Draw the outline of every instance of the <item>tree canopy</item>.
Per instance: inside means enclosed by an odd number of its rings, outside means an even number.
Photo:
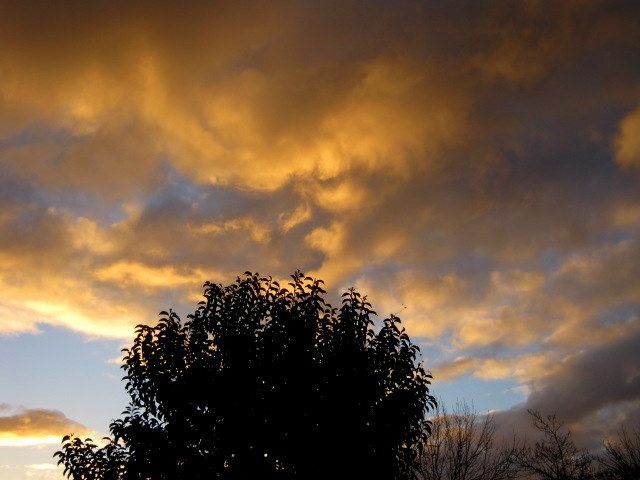
[[[351,288],[343,294],[341,307],[332,307],[326,300],[322,282],[296,272],[285,289],[274,279],[247,272],[228,287],[205,282],[204,299],[184,323],[173,311],[162,312],[156,326],[138,325],[132,347],[124,350],[124,379],[130,403],[123,415],[110,424],[111,436],[102,447],[74,436],[64,437],[61,451],[56,453],[69,479],[173,479],[279,479],[364,478],[413,479],[419,453],[431,428],[425,414],[436,404],[429,392],[431,376],[418,361],[418,351],[394,314],[374,325],[375,312],[365,296]]]

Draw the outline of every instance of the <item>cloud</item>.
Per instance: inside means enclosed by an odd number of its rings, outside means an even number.
[[[618,134],[615,142],[616,158],[617,162],[626,167],[640,167],[640,107],[630,113],[621,120]]]
[[[151,267],[138,263],[126,262],[122,261],[97,271],[95,275],[100,281],[115,282],[133,285],[138,287],[169,288],[197,282],[204,277],[204,272],[195,272],[187,274],[178,273],[174,268],[170,267],[158,268],[160,267]]]
[[[448,381],[464,375],[472,374],[477,378],[486,380],[513,379],[525,383],[542,376],[546,375],[548,370],[552,369],[548,358],[543,354],[528,354],[511,358],[487,358],[459,357],[450,362],[434,366],[432,370],[435,378],[441,381]]]
[[[192,309],[204,280],[228,283],[241,271],[252,270],[282,278],[298,268],[325,279],[332,294],[353,283],[368,295],[380,314],[400,313],[410,334],[438,351],[432,362],[437,379],[471,375],[488,381],[509,378],[528,388],[534,399],[538,380],[549,388],[564,378],[553,367],[615,344],[632,333],[640,301],[639,278],[637,161],[639,9],[636,5],[594,1],[557,3],[523,2],[505,7],[488,1],[458,6],[409,1],[369,5],[348,1],[309,5],[286,2],[131,4],[98,1],[55,6],[44,3],[5,3],[0,14],[0,334],[38,333],[40,324],[58,325],[91,336],[130,338],[134,324],[154,321],[157,311],[172,307],[183,313]],[[605,406],[584,415],[603,415]]]
[[[47,463],[41,463],[35,464],[27,465],[25,471],[25,478],[32,478],[42,480],[55,480],[60,478],[63,472],[62,466],[58,466],[53,464]]]
[[[466,347],[471,355],[461,356],[434,366],[433,372],[436,379],[448,380],[467,375],[482,379],[509,379],[517,381],[527,392],[526,402],[496,414],[504,432],[529,429],[526,410],[533,409],[546,414],[556,414],[565,421],[583,445],[594,447],[604,434],[612,433],[619,424],[633,422],[640,417],[639,362],[636,354],[640,332],[638,328],[640,297],[634,269],[639,255],[637,240],[628,240],[571,256],[542,282],[531,276],[519,273],[514,277],[528,279],[522,283],[513,281],[513,275],[492,274],[497,292],[507,289],[510,295],[518,294],[520,307],[534,320],[524,322],[522,315],[512,318],[516,330],[505,324],[511,342],[495,346],[489,350],[475,350],[468,343],[458,342],[459,347]],[[523,324],[538,325],[532,332],[534,336],[524,344],[537,353],[521,355],[516,334]],[[486,329],[487,325],[465,322],[461,331],[465,340],[483,338],[483,334],[464,335],[465,330]],[[504,303],[504,296],[492,297],[496,292],[489,291],[487,298]],[[502,338],[501,331],[492,335],[494,340]],[[453,338],[455,343],[456,324],[452,322]],[[507,284],[502,281],[506,278],[512,278]]]
[[[639,359],[637,354],[639,340],[637,335],[585,352],[578,353],[565,359],[559,369],[532,392],[527,401],[529,405],[543,407],[570,421],[575,420],[602,407],[608,403],[626,401],[637,397],[640,392]],[[607,392],[606,398],[593,393],[593,389]]]
[[[300,205],[290,212],[283,212],[278,216],[282,231],[286,233],[293,228],[311,219],[312,215],[311,208],[307,205]]]
[[[0,284],[4,292],[0,307],[0,333],[37,332],[37,323],[53,323],[89,333],[111,336],[130,336],[131,323],[141,311],[139,307],[111,304],[105,301],[109,297],[101,294],[92,274],[92,265],[115,248],[112,239],[92,221],[82,218],[76,218],[63,211],[33,202],[5,207],[7,219],[0,227],[0,242],[2,249],[0,256]]]
[[[639,417],[638,365],[635,353],[638,349],[640,292],[635,269],[640,257],[637,238],[583,250],[570,255],[551,270],[507,270],[490,272],[474,283],[462,282],[458,277],[430,278],[407,272],[395,275],[377,289],[370,286],[371,280],[362,281],[363,290],[370,292],[373,305],[385,307],[383,315],[398,310],[411,336],[426,337],[422,352],[428,357],[436,344],[445,351],[444,360],[434,362],[431,356],[431,367],[436,381],[448,381],[467,376],[485,380],[514,380],[527,395],[526,402],[497,414],[505,434],[515,430],[529,431],[526,409],[535,409],[547,414],[556,414],[567,423],[582,444],[592,446],[606,433],[611,433],[619,424],[633,421]]]
[[[640,304],[640,275],[636,270],[640,253],[638,240],[634,239],[594,248],[589,248],[568,257],[554,269],[526,271],[521,269],[511,269],[486,271],[472,281],[454,273],[443,276],[427,276],[419,272],[407,270],[388,277],[382,283],[374,276],[361,278],[359,285],[384,314],[401,311],[409,332],[414,335],[433,339],[450,337],[451,343],[458,349],[489,346],[508,350],[538,343],[541,348],[565,348],[577,342],[584,346],[597,344],[618,338],[630,329],[637,317],[636,311]],[[450,367],[456,370],[455,361]]]
[[[328,40],[319,24],[310,30],[300,29],[301,24],[336,21],[323,15],[306,15],[298,7],[282,4],[266,9],[257,3],[242,8],[193,5],[190,11],[180,9],[172,19],[154,7],[152,13],[130,7],[114,9],[112,5],[76,6],[77,21],[91,19],[92,28],[77,28],[72,35],[64,30],[69,18],[42,5],[25,11],[21,7],[5,8],[7,48],[1,57],[8,73],[0,88],[8,108],[7,124],[17,117],[40,118],[55,126],[5,150],[6,163],[19,171],[27,170],[43,184],[96,189],[103,195],[120,196],[135,189],[154,186],[160,159],[169,155],[174,166],[194,180],[273,191],[295,176],[313,176],[329,180],[355,168],[405,175],[417,155],[433,154],[440,146],[456,141],[464,124],[465,101],[453,93],[435,65],[431,69],[423,56],[401,54],[397,48],[369,51],[358,36],[393,36],[382,12],[363,12],[354,2],[343,8],[350,14],[362,14],[363,24],[358,31]],[[28,33],[43,19],[42,43],[34,43]],[[358,42],[347,59],[340,59],[345,40]],[[181,39],[167,45],[163,32],[169,27]],[[401,25],[404,18],[389,18],[394,24]],[[318,51],[301,63],[301,56]]]
[[[59,444],[63,436],[72,433],[80,435],[91,433],[86,427],[66,417],[63,413],[56,410],[38,409],[11,408],[3,403],[0,407],[0,447],[18,447],[48,444]]]
[[[268,226],[261,225],[256,222],[249,216],[244,218],[236,218],[222,222],[215,222],[207,223],[196,226],[190,226],[191,232],[195,234],[210,235],[214,236],[222,234],[229,231],[246,230],[254,241],[260,243],[264,243],[268,242],[270,235],[270,231]],[[293,222],[289,221],[287,224],[290,228],[301,221],[304,221],[304,216],[301,218],[293,218]]]
[[[568,355],[555,364],[547,375],[541,375],[528,383],[529,394],[525,402],[514,407],[496,414],[496,420],[505,433],[520,428],[527,430],[527,409],[537,410],[546,415],[555,414],[572,430],[578,442],[585,446],[593,447],[597,445],[604,435],[611,434],[622,424],[632,424],[640,418],[640,377],[638,373],[640,369],[639,347],[640,335],[637,328],[627,336],[610,343]]]

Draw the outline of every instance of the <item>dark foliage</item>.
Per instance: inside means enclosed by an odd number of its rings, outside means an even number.
[[[228,287],[205,283],[205,300],[184,324],[174,312],[162,312],[157,326],[139,325],[133,346],[125,351],[126,390],[130,396],[130,407],[110,425],[111,437],[103,448],[74,437],[65,437],[61,451],[56,453],[69,478],[80,479],[276,479],[363,478],[400,479],[413,478],[420,450],[430,430],[424,415],[436,402],[429,392],[430,376],[416,361],[418,347],[412,344],[396,316],[384,320],[377,334],[374,330],[371,305],[353,288],[344,294],[340,309],[325,303],[322,282],[297,273],[286,290],[273,280],[248,273]]]

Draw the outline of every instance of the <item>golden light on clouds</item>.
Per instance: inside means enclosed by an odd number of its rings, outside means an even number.
[[[387,4],[345,1],[316,4],[281,2],[127,4],[101,1],[62,5],[43,2],[4,2],[0,11],[0,341],[58,328],[93,338],[128,339],[135,324],[155,321],[157,311],[174,307],[181,315],[193,309],[205,280],[227,283],[247,269],[283,279],[297,268],[324,279],[332,295],[353,284],[367,294],[379,314],[399,313],[410,335],[420,341],[438,380],[510,380],[525,392],[527,405],[537,405],[542,391],[563,395],[562,383],[582,392],[580,368],[599,356],[634,350],[640,307],[640,172],[640,91],[638,6],[623,2],[470,2],[464,6],[404,0]],[[612,381],[610,402],[585,403],[574,423],[640,396],[640,391]],[[58,435],[57,431],[16,438],[7,430],[4,443]],[[629,370],[640,361],[629,353]],[[628,415],[640,412],[624,403]]]
[[[88,435],[94,433],[82,425],[67,418],[60,412],[52,410],[38,409],[20,409],[12,411],[6,404],[0,404],[0,447],[26,447],[59,444],[62,436],[67,434],[74,433],[81,435]]]
[[[59,445],[61,437],[59,434],[44,436],[20,436],[12,434],[0,434],[0,447],[29,447],[47,445]]]
[[[621,165],[629,167],[636,167],[640,166],[640,107],[625,116],[620,123],[620,128],[619,133],[616,139],[616,159]]]

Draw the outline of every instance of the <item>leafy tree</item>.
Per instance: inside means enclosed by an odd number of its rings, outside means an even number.
[[[411,341],[393,314],[374,330],[372,306],[354,288],[344,293],[341,308],[334,308],[324,300],[323,282],[296,273],[286,289],[277,282],[248,272],[227,287],[205,282],[204,300],[185,323],[172,311],[162,313],[156,326],[139,325],[132,347],[124,350],[124,379],[131,402],[121,418],[112,422],[106,445],[99,448],[89,438],[65,437],[61,451],[56,453],[69,478],[110,480],[131,479],[286,479],[365,478],[406,479],[414,477],[420,451],[430,430],[424,414],[437,403],[429,393],[430,376],[416,360],[419,350]]]

